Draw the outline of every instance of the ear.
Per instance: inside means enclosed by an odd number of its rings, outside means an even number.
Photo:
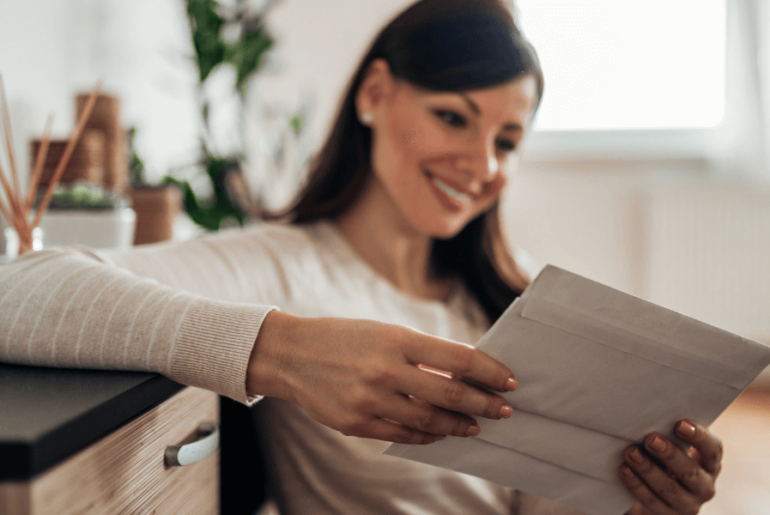
[[[376,59],[370,63],[364,74],[364,78],[356,94],[356,107],[359,119],[361,121],[363,113],[370,113],[374,116],[372,122],[376,122],[378,115],[394,91],[395,85],[395,80],[390,70],[388,63],[383,59]]]

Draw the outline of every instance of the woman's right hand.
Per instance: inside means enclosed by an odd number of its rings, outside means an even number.
[[[514,390],[518,385],[509,369],[477,349],[400,326],[370,321],[335,318],[302,318],[275,311],[268,314],[261,328],[251,355],[247,376],[247,391],[251,394],[278,397],[299,405],[315,420],[347,435],[411,444],[428,444],[449,436],[476,436],[480,430],[472,416],[480,416],[492,419],[506,418],[512,415],[512,409],[501,396],[485,392],[460,380],[466,377],[499,392]]]

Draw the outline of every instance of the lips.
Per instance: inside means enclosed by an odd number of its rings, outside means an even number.
[[[452,198],[461,202],[470,200],[470,196],[467,194],[458,191],[452,188],[445,183],[439,179],[435,177],[431,177],[431,180],[438,188],[440,190]]]
[[[425,173],[431,184],[440,192],[451,200],[453,205],[456,205],[471,200],[471,196],[468,192],[460,191],[456,189],[426,170]]]

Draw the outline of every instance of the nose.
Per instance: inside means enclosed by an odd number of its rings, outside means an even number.
[[[467,149],[467,153],[461,164],[461,168],[466,175],[469,182],[473,189],[481,190],[485,183],[491,182],[499,171],[499,161],[496,153],[494,137],[489,138],[479,138],[479,141],[471,142]]]

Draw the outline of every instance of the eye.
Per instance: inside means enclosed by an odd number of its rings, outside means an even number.
[[[513,152],[516,148],[516,144],[512,141],[507,139],[501,138],[502,139],[497,139],[495,143],[498,149],[504,152]]]
[[[461,115],[452,111],[438,110],[434,113],[446,123],[451,126],[456,127],[462,127],[466,126],[466,119]]]

